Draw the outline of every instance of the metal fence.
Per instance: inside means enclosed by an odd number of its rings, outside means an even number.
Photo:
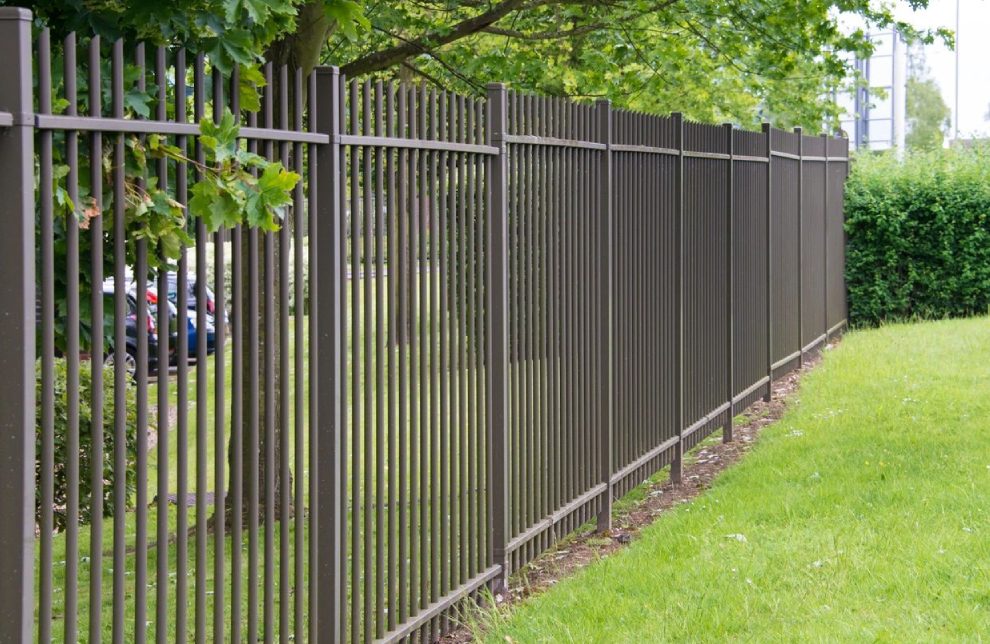
[[[431,641],[451,627],[460,603],[494,586],[587,520],[609,528],[612,501],[666,465],[679,481],[684,453],[719,426],[731,441],[731,419],[845,325],[842,196],[848,141],[775,130],[749,132],[562,100],[522,95],[493,84],[485,101],[406,85],[348,82],[328,67],[306,79],[266,65],[260,113],[240,109],[240,72],[222,73],[205,56],[72,36],[54,47],[46,31],[33,43],[29,12],[0,7],[0,180],[5,228],[0,243],[0,371],[0,517],[0,640],[194,640]],[[240,225],[209,234],[202,221],[189,222],[193,243],[172,268],[154,268],[160,249],[125,233],[134,178],[124,174],[135,143],[157,135],[190,154],[190,160],[153,160],[149,174],[178,204],[186,204],[202,157],[199,121],[219,118],[225,105],[242,119],[242,145],[303,175],[280,230],[270,233]],[[133,90],[151,97],[146,117],[129,102]],[[65,213],[65,200],[90,206],[85,220]],[[163,301],[174,280],[175,314]],[[101,357],[118,355],[106,373]],[[212,349],[203,330],[216,327]]]

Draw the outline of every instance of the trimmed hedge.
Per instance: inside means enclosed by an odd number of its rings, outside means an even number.
[[[942,150],[909,154],[902,163],[889,154],[856,156],[846,187],[845,210],[847,241],[846,275],[849,297],[849,318],[852,325],[875,325],[885,321],[953,317],[986,313],[990,304],[990,149]]]

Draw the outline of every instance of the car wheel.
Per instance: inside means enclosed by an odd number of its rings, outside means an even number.
[[[124,352],[122,356],[124,363],[126,372],[132,377],[135,377],[137,366],[135,356],[128,352]],[[114,350],[107,355],[104,361],[104,365],[107,367],[113,367],[115,363],[117,354]]]

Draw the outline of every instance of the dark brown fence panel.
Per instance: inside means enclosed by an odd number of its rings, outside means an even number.
[[[733,261],[732,280],[734,293],[732,314],[733,330],[733,400],[735,409],[743,409],[767,392],[767,255],[768,251],[767,238],[768,195],[766,188],[769,169],[769,158],[766,135],[736,130],[735,134],[733,154],[747,158],[733,160],[733,202],[732,206],[733,226]]]
[[[826,250],[825,229],[826,183],[825,138],[802,135],[800,191],[801,242],[801,349],[805,352],[820,344],[824,339],[826,330],[825,309],[825,281],[826,277],[825,254]]]
[[[799,224],[800,200],[798,187],[800,178],[800,135],[773,129],[771,133],[771,246],[772,359],[774,375],[788,370],[799,363],[800,355],[800,309],[799,302],[801,281]]]
[[[484,241],[486,237],[485,158],[496,150],[486,144],[483,106],[472,99],[411,86],[351,81],[347,87],[341,142],[345,149],[344,201],[347,268],[345,275],[345,429],[349,459],[347,550],[350,564],[346,574],[346,637],[352,641],[398,639],[416,633],[430,640],[448,627],[444,610],[462,596],[476,590],[493,576],[489,561],[486,485],[485,353],[486,339]]]
[[[684,448],[689,449],[723,421],[729,410],[729,353],[728,338],[729,312],[727,307],[729,234],[729,186],[731,131],[717,126],[686,123],[684,133],[684,253],[684,359],[685,363],[684,382],[685,401],[683,434]]]
[[[311,366],[307,340],[308,278],[302,257],[311,244],[304,232],[310,181],[299,182],[282,214],[277,233],[224,228],[209,231],[204,220],[188,221],[190,187],[207,177],[206,152],[194,120],[220,122],[226,113],[242,124],[244,146],[303,175],[308,143],[328,143],[329,138],[305,131],[302,79],[267,65],[261,112],[246,119],[241,111],[239,71],[224,72],[183,51],[71,36],[57,43],[43,30],[37,42],[37,103],[24,113],[40,141],[37,243],[40,249],[36,330],[42,338],[38,351],[41,425],[35,610],[37,639],[140,641],[302,638],[307,630],[307,603],[315,596],[311,542],[310,427],[316,387],[303,378]],[[169,226],[173,216],[190,236],[149,243],[147,234]],[[101,74],[101,60],[109,59],[109,77]],[[155,153],[160,145],[176,146],[166,155]],[[246,280],[239,269],[247,262],[251,268]]]
[[[844,184],[848,171],[848,140],[829,138],[827,142],[828,157],[825,223],[826,263],[826,324],[829,334],[836,332],[847,320],[847,297],[845,285],[845,236],[843,210]]]
[[[602,290],[604,248],[599,217],[600,165],[605,147],[594,107],[509,92],[507,99],[507,125],[508,199],[509,399],[508,438],[510,483],[508,493],[509,543],[513,569],[527,562],[554,541],[594,515],[604,485],[599,474],[605,402],[604,372],[605,348],[600,340],[602,320],[599,313],[606,304]]]
[[[615,247],[622,250],[614,255],[614,392],[615,398],[613,478],[616,496],[621,496],[671,461],[677,433],[677,267],[678,167],[676,119],[619,111],[613,114],[613,178],[612,195]]]

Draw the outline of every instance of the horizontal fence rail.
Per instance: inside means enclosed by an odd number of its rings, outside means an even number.
[[[399,83],[344,79],[335,68],[319,68],[309,77],[265,64],[254,112],[239,69],[223,72],[204,55],[75,35],[56,41],[46,30],[32,37],[30,12],[0,7],[0,184],[6,228],[1,247],[0,360],[7,380],[0,396],[0,515],[0,641],[434,641],[457,626],[464,602],[505,590],[508,577],[587,522],[609,530],[613,502],[665,466],[679,482],[685,453],[718,428],[732,441],[732,419],[846,326],[842,187],[849,165],[847,140],[765,128],[759,133],[652,115],[489,87],[483,99]],[[187,212],[201,184],[212,180],[202,122],[239,124],[236,146],[300,175],[271,231],[242,222],[210,230]],[[167,225],[176,216],[178,242],[148,243],[150,227]],[[171,156],[153,153],[163,143],[179,151]]]

